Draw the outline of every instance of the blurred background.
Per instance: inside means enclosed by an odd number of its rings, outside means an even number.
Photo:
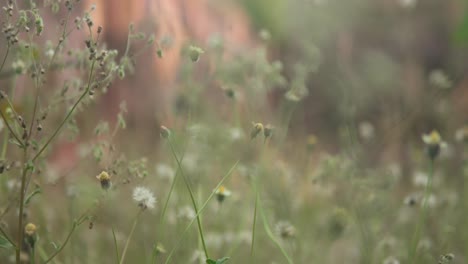
[[[253,204],[256,194],[251,191],[252,175],[264,179],[261,185],[270,223],[276,227],[287,251],[299,263],[351,263],[401,263],[390,261],[406,260],[418,212],[408,208],[420,203],[428,177],[428,166],[421,135],[437,129],[447,143],[435,172],[435,199],[421,247],[425,254],[420,263],[436,263],[441,254],[454,252],[458,263],[467,263],[468,232],[465,221],[468,208],[468,166],[465,158],[468,132],[468,0],[80,0],[71,18],[89,10],[95,26],[103,26],[101,40],[108,49],[116,49],[121,54],[135,54],[125,71],[125,78],[116,78],[105,92],[99,92],[99,99],[85,106],[73,122],[82,132],[67,129],[41,165],[43,176],[37,178],[37,185],[51,192],[37,203],[49,209],[31,208],[31,213],[42,225],[41,229],[57,231],[61,236],[43,235],[44,242],[66,235],[65,224],[102,193],[94,177],[102,170],[110,171],[118,191],[103,199],[117,205],[98,208],[89,222],[96,225],[92,231],[80,233],[60,263],[112,263],[99,253],[112,251],[113,238],[109,223],[116,229],[119,246],[124,243],[135,208],[128,198],[131,186],[142,184],[155,190],[161,207],[176,174],[178,163],[173,158],[166,140],[159,136],[161,124],[171,129],[178,154],[183,158],[182,166],[191,179],[200,204],[213,191],[213,187],[235,162],[239,161],[231,180],[225,183],[233,193],[232,201],[211,205],[204,216],[204,225],[211,240],[209,247],[216,256],[230,255],[235,263],[249,262]],[[152,253],[139,254],[138,249],[154,250],[158,241],[168,248],[182,244],[173,263],[201,263],[193,249],[200,249],[195,229],[181,242],[178,237],[193,216],[183,183],[177,183],[175,198],[169,202],[167,228],[153,232],[161,209],[146,218],[139,227],[128,258],[148,263]],[[14,92],[19,111],[31,106],[28,76],[11,77],[16,59],[10,55],[0,76],[0,85],[16,84]],[[57,37],[55,30],[67,12],[63,7],[55,14],[49,10],[60,0],[45,0],[40,6],[46,27],[51,29],[37,39],[43,55]],[[258,241],[258,263],[285,263],[263,230]],[[69,77],[78,74],[74,69],[47,73],[47,84],[59,91]],[[260,122],[273,128],[272,138],[251,140],[252,122]],[[84,29],[70,36],[67,49],[83,48],[88,33]],[[128,45],[130,28],[147,36],[154,35],[154,45],[136,41]],[[44,129],[46,135],[64,116],[59,111],[48,120],[50,127]],[[66,195],[65,206],[49,207]],[[121,121],[125,119],[125,130],[111,129]],[[197,60],[192,57],[194,46],[200,49]],[[298,230],[294,236],[280,231]],[[105,126],[95,125],[104,120]]]

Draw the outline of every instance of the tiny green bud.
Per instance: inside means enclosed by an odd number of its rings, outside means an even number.
[[[160,133],[161,137],[165,139],[169,138],[171,134],[170,130],[166,127],[165,126],[161,126],[160,129]]]
[[[265,139],[266,139],[272,136],[273,132],[273,128],[272,126],[268,124],[268,126],[267,124],[264,128],[264,135]]]
[[[253,127],[250,135],[252,140],[253,139],[263,130],[263,124],[261,123],[253,123]]]
[[[163,58],[163,50],[160,48],[158,48],[156,52],[158,57],[161,58]]]
[[[193,62],[197,62],[199,59],[201,54],[205,52],[200,48],[195,46],[190,46],[189,49],[189,56],[192,61]]]

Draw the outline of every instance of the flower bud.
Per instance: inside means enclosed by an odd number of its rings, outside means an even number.
[[[161,126],[160,129],[160,136],[165,139],[169,138],[171,134],[170,130],[166,127],[165,126]]]

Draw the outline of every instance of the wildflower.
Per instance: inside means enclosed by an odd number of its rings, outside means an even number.
[[[133,198],[138,204],[142,209],[150,208],[150,209],[154,208],[156,201],[156,199],[153,194],[150,190],[144,187],[136,187],[133,191]]]
[[[37,227],[33,223],[29,223],[25,226],[25,230],[24,228],[26,242],[33,248],[36,241],[36,233]]]
[[[405,8],[412,8],[417,4],[417,0],[399,0],[400,5]]]
[[[417,199],[412,195],[409,196],[404,199],[404,204],[409,206],[411,207],[415,205],[416,205],[417,201]]]
[[[296,233],[296,229],[295,228],[290,222],[286,221],[280,221],[276,224],[275,228],[276,232],[281,238],[285,239],[292,238],[294,237]]]
[[[156,172],[161,178],[166,179],[172,179],[175,175],[175,173],[173,169],[169,165],[162,163],[156,165]]]
[[[313,150],[313,149],[317,143],[318,139],[317,138],[314,134],[310,134],[307,138],[307,148],[309,151]]]
[[[272,136],[273,132],[273,128],[272,126],[268,124],[268,126],[267,124],[264,128],[264,134],[265,140],[270,137]]]
[[[188,50],[189,52],[189,56],[193,63],[198,61],[201,54],[205,52],[200,48],[195,46],[190,46]]]
[[[163,254],[165,254],[167,252],[165,248],[162,243],[159,242],[155,245],[154,249],[156,256]]]
[[[375,134],[375,129],[373,125],[369,122],[365,121],[359,124],[359,135],[365,140],[369,140],[373,138]]]
[[[111,187],[111,183],[110,176],[106,171],[103,171],[98,175],[96,177],[100,182],[102,189],[106,190],[110,188]]]
[[[435,130],[434,130],[429,134],[424,134],[422,137],[423,142],[426,144],[427,148],[427,153],[430,159],[433,160],[439,155],[441,147],[443,147],[446,145],[442,140],[440,134]]]
[[[429,76],[429,82],[436,87],[444,89],[450,88],[452,86],[452,82],[451,81],[445,73],[441,70],[435,70],[431,72]]]
[[[442,264],[451,263],[455,258],[454,254],[452,253],[448,253],[450,254],[441,255],[439,259],[439,262],[437,263]]]
[[[253,127],[250,135],[252,140],[253,139],[263,130],[263,124],[261,123],[253,123]]]
[[[455,134],[455,140],[459,142],[463,142],[468,143],[468,125],[466,125],[456,131]]]
[[[196,213],[195,212],[191,206],[183,206],[178,210],[177,215],[178,218],[183,219],[189,221],[195,218],[196,217]]]
[[[229,133],[229,137],[232,141],[236,141],[240,139],[244,136],[243,132],[240,128],[234,127],[230,129],[229,130],[228,135]]]
[[[220,203],[224,201],[226,197],[227,197],[231,195],[231,192],[223,186],[220,186],[215,192],[215,194],[217,198],[218,202],[220,202]]]
[[[386,257],[388,258],[384,259],[382,263],[385,264],[400,264],[400,261],[394,257],[393,256],[389,256],[391,257]]]
[[[166,127],[165,126],[161,126],[160,129],[160,133],[161,137],[165,139],[169,138],[169,137],[171,134],[170,130]]]

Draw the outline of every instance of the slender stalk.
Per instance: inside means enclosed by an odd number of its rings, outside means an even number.
[[[30,264],[35,264],[35,248],[34,245],[31,249]]]
[[[410,263],[417,263],[418,254],[417,253],[417,247],[420,240],[422,230],[426,220],[428,212],[428,200],[430,195],[432,191],[432,183],[434,171],[434,161],[435,160],[431,159],[429,172],[428,181],[425,187],[425,190],[423,200],[422,208],[419,214],[419,219],[415,231],[410,249],[409,256]]]
[[[114,228],[112,226],[113,241],[114,239],[114,246],[116,254],[116,263],[119,263],[120,256],[119,255],[117,241],[115,234]]]
[[[2,233],[5,239],[7,239],[9,243],[13,245],[16,248],[17,247],[15,243],[8,235],[3,229],[0,225],[0,233]]]
[[[0,72],[1,72],[5,64],[7,58],[9,54],[10,49],[10,45],[8,43],[7,48],[7,49],[5,53],[4,57],[2,61],[2,63],[0,67]]]
[[[55,138],[57,136],[61,129],[69,119],[79,104],[84,98],[87,94],[88,93],[91,86],[93,73],[94,73],[94,68],[96,60],[93,60],[88,81],[87,87],[80,97],[75,103],[69,111],[61,123],[57,128],[52,135],[43,146],[32,159],[33,163],[42,153]]]
[[[168,140],[171,150],[172,153],[177,163],[182,177],[189,193],[195,213],[197,214],[196,218],[200,236],[206,259],[210,258],[209,257],[209,256],[204,238],[201,222],[198,212],[196,202],[194,197],[193,192],[188,181],[183,172],[181,163],[176,153],[170,137],[169,136]]]
[[[208,204],[209,202],[216,193],[216,191],[232,173],[237,166],[239,162],[239,159],[223,177],[216,187],[214,189],[203,205],[201,206],[200,210],[196,213],[196,217],[191,220],[191,221],[182,233],[181,236],[178,241],[174,247],[170,252],[164,264],[168,264],[173,254],[180,244],[186,233],[190,228],[199,215],[201,214]]]
[[[55,252],[45,261],[44,262],[43,264],[47,264],[48,263],[60,253],[63,249],[66,246],[75,230],[83,221],[83,220],[81,221],[74,221],[72,227],[65,240]]]
[[[27,166],[27,148],[24,148],[23,155],[23,166],[21,180],[21,184],[19,202],[18,228],[17,233],[17,237],[16,258],[16,264],[20,264],[21,260],[20,259],[20,255],[22,247],[23,237],[23,225],[24,225],[23,221],[24,201],[26,181],[27,172],[29,168]]]
[[[259,208],[260,214],[262,218],[263,224],[265,231],[272,242],[275,244],[282,254],[286,259],[288,264],[292,264],[294,263],[291,258],[287,253],[280,243],[276,238],[270,228],[265,214],[260,202]]]
[[[254,263],[254,249],[255,241],[256,227],[257,215],[257,211],[259,196],[257,188],[255,183],[254,183],[255,201],[254,209],[253,222],[252,229],[251,248],[251,262]],[[255,179],[252,180],[255,181]]]
[[[143,210],[144,209],[140,209],[137,214],[133,223],[130,233],[128,237],[122,253],[122,255],[119,263],[122,264],[123,264],[126,256],[126,253],[128,249],[129,244],[135,230],[139,217],[141,214]]]
[[[4,121],[9,131],[13,136],[21,147],[24,147],[24,144],[23,143],[19,138],[11,127],[8,121],[4,115],[2,111],[0,111],[0,114]]]

